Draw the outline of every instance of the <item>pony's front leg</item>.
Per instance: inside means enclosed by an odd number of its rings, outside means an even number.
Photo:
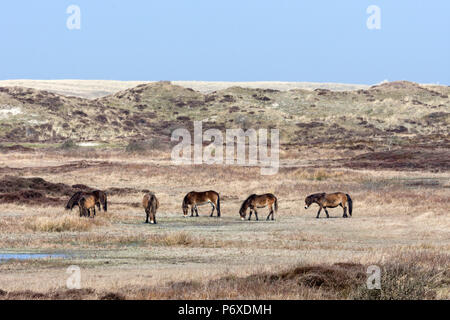
[[[256,210],[257,209],[254,209],[255,217],[256,217],[256,221],[259,221],[258,214]]]
[[[148,224],[149,222],[149,215],[150,213],[148,209],[145,209],[146,215],[146,219],[145,223]]]
[[[317,214],[316,218],[319,219],[320,214],[322,209],[322,206],[321,206]]]
[[[327,218],[329,218],[329,215],[327,210],[325,206],[324,208]]]
[[[195,207],[196,217],[199,217],[198,208],[196,204]]]
[[[96,215],[96,210],[94,205],[93,210],[93,219],[94,219]]]
[[[194,206],[191,206],[191,217],[194,217]]]
[[[251,219],[251,216],[253,212],[251,208],[249,211],[249,216],[248,221],[252,220]]]

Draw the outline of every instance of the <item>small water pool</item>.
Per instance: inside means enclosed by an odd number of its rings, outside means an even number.
[[[0,263],[5,261],[12,260],[25,260],[42,259],[63,258],[67,258],[68,256],[64,254],[52,253],[0,253]]]

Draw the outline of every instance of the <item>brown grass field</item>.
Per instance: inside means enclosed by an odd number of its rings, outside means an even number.
[[[437,172],[378,169],[360,169],[320,167],[320,159],[339,157],[339,153],[313,149],[300,161],[283,152],[279,174],[272,176],[261,176],[259,168],[231,166],[173,166],[168,154],[162,152],[131,154],[118,151],[97,150],[94,157],[86,157],[85,153],[58,151],[11,152],[4,154],[0,162],[3,177],[0,201],[0,253],[58,253],[68,255],[64,258],[9,260],[0,263],[0,298],[9,299],[318,299],[450,299],[449,280],[450,218],[448,214],[450,175],[447,171]],[[80,183],[109,191],[109,213],[100,212],[95,220],[78,217],[78,210],[64,211],[70,186]],[[280,208],[275,222],[240,221],[238,212],[240,204],[250,193],[272,192],[278,196]],[[342,220],[342,208],[328,209],[332,218],[315,219],[317,207],[304,210],[304,198],[310,193],[341,191],[351,194],[354,201],[353,218]],[[222,201],[222,219],[209,218],[210,206],[200,207],[200,218],[183,218],[181,208],[182,197],[189,191],[209,189],[220,191]],[[144,190],[154,191],[162,204],[157,215],[159,225],[145,225],[145,212],[140,205]],[[366,290],[367,266],[374,264],[382,267],[382,290]],[[81,268],[82,290],[66,290],[67,268],[74,264]],[[43,190],[35,196],[22,192],[28,188],[24,181],[32,177],[40,177]],[[260,217],[266,217],[266,209],[259,209]]]

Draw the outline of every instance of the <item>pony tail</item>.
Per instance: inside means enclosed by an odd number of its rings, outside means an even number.
[[[157,214],[156,213],[158,207],[158,203],[156,197],[153,195],[152,195],[149,201],[149,203],[151,207],[150,206],[150,210],[153,214]]]
[[[218,193],[217,205],[217,209],[216,207],[218,216],[219,217],[221,216],[220,205],[220,196]]]
[[[349,213],[351,217],[352,215],[352,206],[353,208],[352,200],[349,194],[346,194],[348,202],[349,209]]]
[[[157,199],[155,195],[156,209],[156,210],[159,209],[160,203],[158,199]]]
[[[276,197],[275,200],[275,205],[274,203],[275,208],[275,212],[279,211],[278,210],[278,201]]]

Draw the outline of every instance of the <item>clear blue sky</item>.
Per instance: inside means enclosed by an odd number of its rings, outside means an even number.
[[[371,84],[386,80],[407,80],[425,83],[450,84],[450,0],[348,0],[342,1],[326,0],[172,0],[158,1],[130,0],[36,0],[1,1],[0,8],[0,79],[73,79],[259,81],[301,81],[363,83]],[[81,8],[81,30],[70,30],[66,27],[67,7],[73,3]],[[369,15],[365,10],[373,4],[381,8],[381,30],[369,30],[365,24]]]

